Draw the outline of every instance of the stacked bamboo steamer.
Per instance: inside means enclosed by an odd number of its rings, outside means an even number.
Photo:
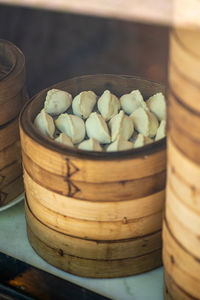
[[[54,142],[40,133],[34,126],[33,121],[43,106],[46,95],[47,89],[34,97],[23,109],[20,119],[20,130],[24,171],[24,179],[26,195],[26,216],[28,236],[31,244],[38,254],[51,264],[68,272],[85,277],[105,278],[126,276],[145,272],[161,265],[161,236],[162,214],[165,195],[165,178],[166,160],[165,139],[139,149],[113,153],[106,152],[102,153],[74,149]],[[93,90],[98,96],[107,88],[119,96],[134,89],[139,89],[146,98],[153,94],[164,90],[161,85],[133,77],[112,75],[95,75],[80,77],[65,81],[53,87],[68,91],[74,96],[84,90]]]
[[[28,99],[25,84],[25,61],[24,56],[18,48],[10,42],[0,39],[0,103],[1,107],[0,114],[0,207],[4,206],[14,199],[23,192],[22,168],[21,165],[21,154],[19,137],[18,120],[19,113],[27,97]]]
[[[168,138],[168,169],[166,210],[163,228],[163,258],[165,270],[165,299],[185,300],[194,299],[200,299],[200,154],[200,52],[200,30],[174,28],[171,34],[170,53],[169,85]]]

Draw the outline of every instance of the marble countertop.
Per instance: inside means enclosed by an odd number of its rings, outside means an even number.
[[[30,245],[27,238],[26,229],[24,207],[23,200],[21,202],[12,207],[0,212],[0,251],[48,272],[74,283],[100,294],[116,300],[163,300],[163,268],[161,267],[149,272],[140,275],[122,278],[112,279],[87,279],[64,272],[48,264],[36,254]]]

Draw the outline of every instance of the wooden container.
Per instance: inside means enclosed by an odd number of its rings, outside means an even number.
[[[200,84],[200,59],[199,52],[200,48],[199,37],[200,32],[199,28],[188,29],[180,28],[175,28],[171,30],[170,39],[169,85],[168,102],[168,157],[167,194],[165,214],[165,218],[163,226],[163,259],[165,270],[165,299],[189,300],[194,299],[200,299],[200,210],[200,135],[200,104],[199,100]]]
[[[18,48],[10,42],[0,39],[0,103],[1,107],[0,114],[0,207],[5,205],[23,192],[23,186],[21,162],[21,154],[19,138],[18,121],[18,116],[23,104],[24,104],[28,97],[25,85],[25,61],[24,56]]]
[[[162,213],[165,195],[165,166],[166,162],[165,149],[165,139],[139,149],[109,153],[90,152],[59,145],[41,134],[33,125],[34,118],[42,108],[47,89],[38,94],[24,106],[20,118],[20,131],[24,171],[24,180],[27,199],[26,210],[28,234],[30,242],[37,253],[50,263],[66,271],[85,277],[117,277],[137,274],[155,268],[161,264],[161,243],[160,234],[162,219]],[[164,92],[164,88],[158,84],[130,76],[108,75],[94,75],[80,77],[62,82],[53,87],[68,91],[74,96],[82,90],[92,90],[100,95],[105,89],[109,89],[119,96],[136,88],[140,90],[145,98],[159,91]],[[54,249],[50,248],[53,241]]]

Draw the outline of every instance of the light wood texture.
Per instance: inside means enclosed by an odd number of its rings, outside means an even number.
[[[163,208],[165,196],[165,189],[159,192],[148,196],[147,197],[130,200],[118,201],[103,201],[96,201],[80,200],[75,198],[67,197],[51,191],[43,187],[39,184],[32,180],[30,176],[24,170],[24,179],[26,190],[27,196],[30,203],[37,201],[42,205],[56,213],[61,214],[64,216],[68,217],[81,219],[89,221],[109,221],[107,222],[116,221],[120,221],[132,219],[136,219],[142,217],[148,216],[154,213],[161,211]]]
[[[191,208],[183,202],[181,200],[179,196],[178,198],[176,191],[172,188],[170,184],[168,184],[167,197],[167,205],[173,212],[176,217],[180,222],[184,222],[185,227],[186,227],[194,233],[199,234],[200,222],[200,214],[193,209]]]
[[[194,297],[187,293],[183,290],[183,287],[178,286],[175,282],[165,270],[164,274],[165,282],[165,286],[164,290],[165,298],[163,299],[168,300],[199,300],[200,298],[198,298]]]
[[[163,237],[164,251],[168,252],[171,257],[172,255],[176,263],[179,267],[183,269],[184,272],[197,279],[199,279],[200,269],[200,265],[199,260],[192,255],[184,249],[182,245],[175,239],[173,235],[170,231],[167,225],[166,218],[163,223],[163,234],[162,232]]]
[[[57,248],[58,253],[61,252],[71,255],[91,259],[101,259],[108,260],[128,258],[143,255],[145,254],[161,248],[161,231],[155,232],[155,233],[138,238],[128,239],[124,240],[108,241],[91,240],[79,238],[64,234],[50,228],[38,220],[32,213],[26,201],[26,220],[28,225],[35,236],[38,236],[38,238],[50,247]]]
[[[172,167],[176,166],[175,167],[175,168],[178,174],[181,174],[182,178],[190,185],[194,187],[196,189],[198,189],[200,180],[200,167],[189,159],[177,148],[172,140],[169,135],[168,140],[168,160]]]
[[[184,287],[184,290],[193,297],[195,297],[198,299],[199,299],[200,291],[200,280],[196,278],[191,276],[185,272],[184,271],[181,267],[177,265],[176,260],[175,260],[173,255],[169,254],[164,247],[163,252],[163,260],[165,267],[166,272],[172,277],[176,284],[182,287]]]
[[[107,221],[91,221],[80,219],[75,218],[67,217],[61,214],[56,213],[42,205],[36,200],[30,201],[30,203],[28,198],[28,203],[32,212],[41,222],[54,229],[63,233],[74,236],[87,239],[104,240],[111,240],[126,239],[138,237],[145,235],[150,234],[161,229],[162,221],[162,211],[153,214],[148,216],[135,219],[128,220],[125,218],[119,221],[115,221],[111,222]]]
[[[70,12],[91,15],[95,15],[113,18],[117,18],[127,20],[134,20],[142,22],[184,26],[200,26],[199,15],[200,5],[198,0],[190,0],[190,3],[186,0],[179,0],[159,1],[158,3],[153,0],[121,0],[117,1],[111,0],[101,0],[95,1],[89,0],[85,0],[84,3],[80,0],[76,0],[72,1],[66,0],[55,1],[39,0],[32,1],[26,0],[1,0],[2,3],[35,7]]]
[[[170,35],[170,58],[173,65],[174,63],[176,67],[182,75],[186,77],[189,81],[192,81],[197,84],[200,84],[199,76],[200,74],[200,58],[199,54],[193,53],[191,49],[189,47],[188,49],[188,44],[186,41],[184,44],[184,36],[179,35],[179,37],[176,33],[176,30],[172,31]],[[199,35],[200,31],[196,31],[194,32],[193,33],[193,47],[192,49],[196,49],[197,52],[196,42],[194,45],[194,41],[198,40],[197,41],[197,46],[198,44]]]
[[[169,65],[169,75],[170,73],[169,82],[169,86],[170,88],[176,96],[182,100],[183,104],[187,105],[198,112],[200,112],[199,102],[200,84],[196,84],[196,83],[189,80],[182,74],[180,72],[173,62],[172,61]]]
[[[145,272],[154,269],[162,264],[161,259],[161,250],[156,250],[151,253],[132,258],[123,259],[115,260],[102,260],[88,259],[74,256],[61,253],[63,252],[58,253],[57,249],[50,247],[45,244],[37,237],[32,232],[29,227],[27,227],[28,237],[31,244],[34,250],[45,260],[56,267],[61,269],[67,272],[80,276],[94,278],[111,278],[128,276],[137,274]]]
[[[62,195],[68,196],[72,196],[78,199],[82,199],[96,201],[122,201],[124,200],[141,198],[163,190],[165,186],[166,171],[165,170],[159,173],[149,176],[142,178],[132,180],[111,182],[95,183],[86,182],[73,180],[67,181],[66,177],[57,175],[53,173],[49,172],[45,170],[39,166],[29,157],[22,151],[23,163],[24,168],[31,178],[40,183],[41,186]]]
[[[169,228],[172,233],[179,243],[190,253],[198,259],[200,259],[200,253],[199,251],[200,243],[199,232],[198,234],[190,230],[187,225],[184,224],[184,220],[182,220],[178,219],[174,212],[168,204],[166,206],[166,217]]]
[[[181,200],[181,201],[200,214],[200,188],[196,187],[195,187],[187,182],[183,179],[181,174],[178,173],[176,168],[168,163],[168,175],[167,177],[168,183],[173,189]]]

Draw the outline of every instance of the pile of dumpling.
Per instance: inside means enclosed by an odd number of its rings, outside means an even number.
[[[166,103],[164,95],[160,92],[153,95],[145,102],[142,95],[139,90],[134,90],[128,94],[125,94],[118,98],[108,90],[105,90],[99,98],[93,91],[83,91],[74,97],[68,92],[56,89],[52,89],[47,92],[46,99],[44,103],[44,107],[36,117],[34,123],[40,132],[60,143],[73,147],[75,146],[79,149],[93,151],[121,151],[141,147],[165,137],[166,133]]]

